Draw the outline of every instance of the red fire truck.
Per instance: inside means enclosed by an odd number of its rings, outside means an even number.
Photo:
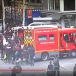
[[[24,35],[24,43],[25,45],[32,44],[34,46],[35,52],[35,59],[41,58],[42,60],[46,60],[50,57],[54,57],[55,55],[59,55],[61,57],[65,55],[69,56],[67,57],[72,57],[70,56],[75,57],[76,55],[76,29],[72,28],[66,28],[62,29],[54,28],[43,28],[39,27],[41,28],[37,28],[30,30],[25,30]]]

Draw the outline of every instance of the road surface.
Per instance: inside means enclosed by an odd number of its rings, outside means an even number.
[[[36,76],[43,76],[43,74],[46,75],[46,71],[35,71],[35,70],[40,70],[40,69],[43,69],[46,70],[49,63],[49,61],[40,61],[40,62],[37,62],[35,63],[35,66],[30,66],[30,65],[21,65],[22,66],[22,68],[24,70],[25,68],[26,70],[34,70],[34,71],[30,71],[29,73],[28,71],[22,71],[23,75],[27,74],[28,75],[28,74],[30,75],[31,73],[32,75],[36,75]],[[61,59],[59,63],[60,63],[60,76],[73,76],[73,69],[75,64],[75,65],[76,59]],[[3,61],[0,60],[0,68],[1,70],[6,70],[9,69],[10,66],[12,68],[14,66],[13,64],[4,63]],[[10,71],[0,71],[0,74],[2,74],[2,75],[8,75],[8,76],[11,75],[11,72]],[[9,74],[9,75],[8,74]]]

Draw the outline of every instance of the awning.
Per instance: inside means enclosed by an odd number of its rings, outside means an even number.
[[[55,13],[49,16],[52,17],[53,20],[59,20],[61,18],[61,14]]]

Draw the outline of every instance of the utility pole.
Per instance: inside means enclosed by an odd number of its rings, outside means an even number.
[[[25,0],[23,0],[23,21],[22,26],[25,26]]]
[[[2,0],[2,4],[3,16],[3,31],[5,31],[5,9],[4,4],[4,0]]]

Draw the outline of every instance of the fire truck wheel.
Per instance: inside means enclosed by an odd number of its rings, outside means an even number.
[[[72,52],[71,53],[72,57],[76,57],[76,52],[74,51]]]
[[[44,62],[45,61],[49,59],[49,54],[47,53],[42,53],[41,58]]]
[[[59,58],[62,59],[63,58],[63,54],[61,53],[59,53]]]
[[[75,51],[71,51],[69,54],[69,57],[76,57],[76,52]]]

